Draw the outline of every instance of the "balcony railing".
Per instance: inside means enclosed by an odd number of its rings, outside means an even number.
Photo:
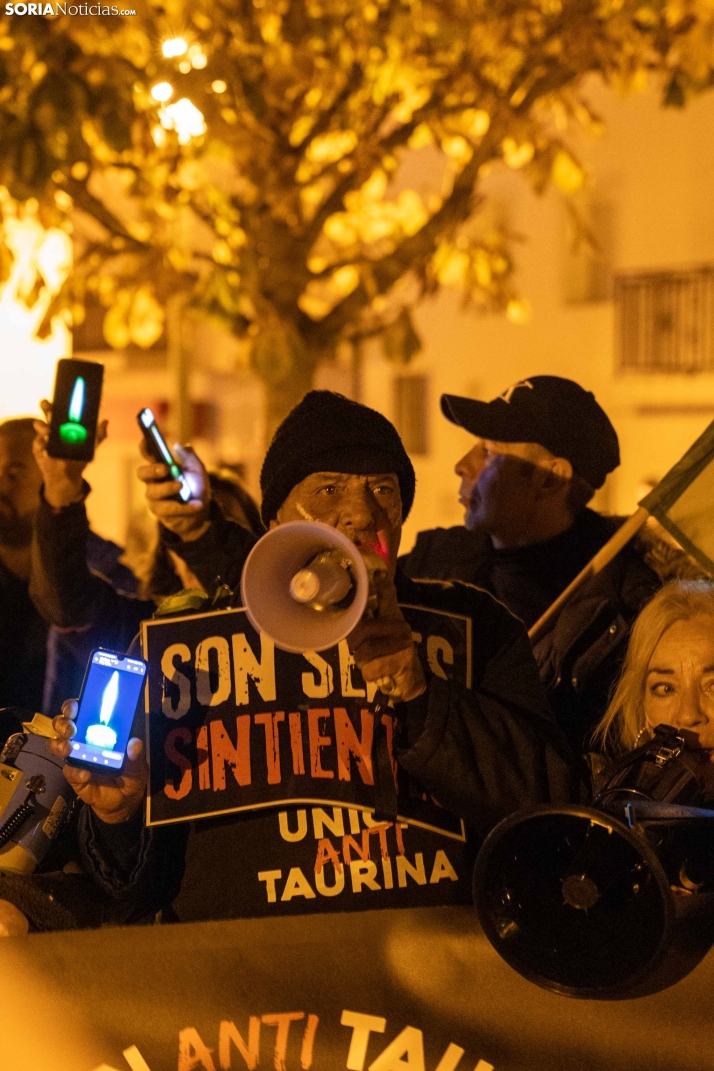
[[[645,373],[688,374],[714,371],[714,265],[695,269],[618,275],[615,279],[614,296],[615,301],[617,365],[620,371]]]

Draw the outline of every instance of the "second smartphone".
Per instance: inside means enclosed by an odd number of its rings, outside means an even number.
[[[191,499],[192,493],[189,483],[181,468],[174,459],[158,427],[152,410],[147,407],[140,411],[137,417],[148,450],[153,459],[164,464],[169,468],[170,476],[182,485],[177,497],[180,501],[186,503]]]

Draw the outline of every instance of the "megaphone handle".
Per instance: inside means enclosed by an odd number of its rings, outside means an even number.
[[[374,697],[372,705],[373,713],[376,719],[378,718],[389,708],[390,696],[378,689]]]
[[[375,695],[372,705],[374,717],[374,729],[372,755],[372,762],[375,792],[374,819],[395,823],[397,819],[398,799],[388,742],[387,729],[382,723],[382,714],[388,709],[390,697],[378,689]]]

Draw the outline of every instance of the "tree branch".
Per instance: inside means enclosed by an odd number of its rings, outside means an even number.
[[[138,251],[147,252],[153,247],[149,244],[139,241],[130,234],[123,222],[106,207],[103,202],[90,193],[85,184],[68,176],[66,183],[67,189],[75,204],[107,229],[110,233],[121,238]]]

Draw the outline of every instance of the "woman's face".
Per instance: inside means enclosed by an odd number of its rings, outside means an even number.
[[[664,723],[696,734],[698,745],[706,749],[714,749],[714,616],[699,615],[687,620],[677,621],[666,630],[656,647],[649,662],[645,684],[644,708],[646,723],[651,728]],[[714,750],[710,758],[714,759]]]

